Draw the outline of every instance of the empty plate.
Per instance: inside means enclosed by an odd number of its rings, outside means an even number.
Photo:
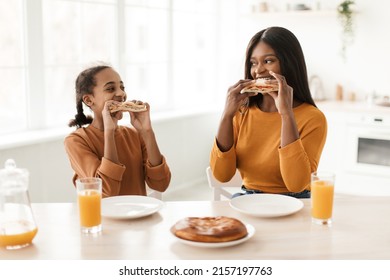
[[[236,210],[245,214],[258,217],[277,217],[289,215],[299,211],[303,208],[303,202],[296,198],[284,195],[272,194],[252,194],[250,195],[244,195],[237,197],[233,198],[230,202],[231,207]]]
[[[125,196],[115,196],[102,199],[102,216],[105,217],[117,219],[133,219],[142,217],[150,215],[160,210],[163,205],[162,201],[152,197],[145,196],[131,195]]]

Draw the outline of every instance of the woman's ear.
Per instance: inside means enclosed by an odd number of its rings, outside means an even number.
[[[82,99],[85,104],[89,107],[91,107],[93,105],[93,101],[91,97],[91,95],[84,95]]]

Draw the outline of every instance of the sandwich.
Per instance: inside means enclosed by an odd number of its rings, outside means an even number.
[[[127,101],[122,103],[116,104],[111,104],[109,107],[110,112],[113,113],[120,111],[136,112],[140,112],[148,110],[147,109],[145,104],[137,104],[131,101]]]
[[[258,79],[257,79],[250,85],[242,89],[240,93],[244,93],[251,92],[257,93],[259,92],[263,94],[271,92],[277,92],[279,89],[279,87],[278,83],[269,83],[266,81],[270,81],[274,79],[266,78],[260,78]]]

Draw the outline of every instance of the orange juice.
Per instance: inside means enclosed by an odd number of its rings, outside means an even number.
[[[312,217],[316,219],[323,220],[329,220],[332,216],[333,203],[334,189],[334,183],[331,181],[320,180],[311,182],[311,189],[312,211]]]
[[[0,231],[0,245],[9,249],[15,249],[23,247],[28,245],[31,243],[37,232],[37,227],[32,223],[25,221],[18,221],[16,222],[8,222]]]
[[[84,190],[78,192],[78,200],[80,216],[80,222],[82,227],[92,227],[97,226],[101,224],[101,193],[96,190]]]

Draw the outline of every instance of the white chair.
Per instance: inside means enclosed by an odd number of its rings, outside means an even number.
[[[161,192],[151,189],[147,186],[146,188],[147,192],[147,196],[152,197],[157,199],[162,200],[162,192]]]
[[[234,192],[235,193],[240,192],[242,184],[242,179],[238,170],[236,170],[236,172],[232,179],[229,182],[223,183],[217,180],[213,175],[210,167],[206,167],[206,172],[209,186],[213,191],[213,200],[216,201],[220,201],[222,196],[228,199],[230,199]]]

